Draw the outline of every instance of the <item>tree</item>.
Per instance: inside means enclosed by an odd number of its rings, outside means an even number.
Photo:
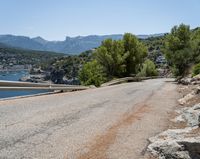
[[[125,54],[127,54],[128,55],[125,62],[126,68],[126,76],[130,76],[129,75],[138,73],[139,69],[140,69],[141,65],[144,61],[144,59],[147,55],[147,49],[144,45],[143,43],[139,42],[139,41],[136,36],[133,35],[129,33],[126,33],[123,38],[124,50]]]
[[[124,52],[123,42],[121,40],[115,41],[117,40],[108,39],[104,41],[103,41],[101,46],[98,48],[97,49],[95,55],[96,59],[103,68],[108,78],[112,78],[114,76],[118,77],[122,76],[122,75],[125,71],[125,64],[124,62],[127,57],[127,54],[125,53]]]
[[[147,55],[147,48],[133,35],[129,33],[126,33],[123,38],[122,40],[118,40],[118,41],[110,39],[103,41],[101,46],[96,50],[96,59],[103,68],[106,74],[109,78],[116,77],[128,76],[132,74],[136,74],[144,61],[144,59]]]
[[[166,37],[166,43],[165,41],[164,51],[166,55],[166,57],[170,66],[174,68],[176,77],[177,76],[184,76],[186,72],[186,71],[190,64],[192,59],[193,53],[193,51],[191,45],[191,36],[190,27],[186,25],[182,24],[181,25],[173,27],[170,34]]]
[[[192,37],[191,38],[192,42],[193,56],[193,60],[195,63],[199,63],[200,61],[200,28],[195,29],[192,33]]]
[[[141,71],[138,73],[138,76],[143,77],[157,76],[158,74],[157,69],[156,71],[156,67],[155,64],[150,60],[148,59],[143,63]]]
[[[81,84],[86,85],[92,85],[99,86],[106,81],[106,79],[103,72],[102,66],[100,65],[99,64],[96,60],[92,60],[94,61],[88,62],[84,65],[82,69],[79,73],[79,79],[81,82]]]

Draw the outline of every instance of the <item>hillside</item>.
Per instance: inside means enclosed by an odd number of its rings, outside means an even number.
[[[46,51],[39,51],[23,49],[11,47],[7,45],[0,43],[0,64],[1,68],[7,68],[16,65],[24,65],[28,64],[31,65],[35,65],[51,60],[57,58],[62,57],[65,55],[61,53],[50,52]]]
[[[110,38],[114,40],[118,40],[122,38],[123,34],[116,34],[112,35],[101,35],[103,36],[93,35],[86,36],[68,37],[68,35],[64,41],[50,41],[46,40],[41,37],[38,37],[32,38],[24,36],[4,35],[0,35],[0,43],[1,43],[15,47],[34,50],[47,51],[59,52],[67,54],[78,54],[87,50],[89,50],[97,47],[100,46],[102,41],[106,39]],[[145,39],[151,37],[156,37],[164,35],[162,34],[154,34],[152,35],[138,35],[138,38],[143,39]]]

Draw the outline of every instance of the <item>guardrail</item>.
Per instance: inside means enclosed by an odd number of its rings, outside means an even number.
[[[161,78],[165,78],[161,76],[153,76],[151,77],[128,77],[116,79],[113,80],[102,84],[101,87],[109,86],[118,84],[128,82],[138,82],[144,80],[152,79]]]
[[[40,83],[36,83],[22,82],[10,81],[6,81],[0,80],[0,90],[10,90],[8,91],[16,90],[18,91],[23,90],[52,90],[50,91],[54,90],[69,91],[80,90],[84,90],[89,88],[91,87],[80,86],[76,85],[72,85],[56,84]]]
[[[82,86],[76,85],[69,85],[59,84],[41,83],[34,83],[24,82],[8,81],[0,80],[0,90],[10,90],[8,91],[17,90],[17,91],[24,90],[47,90],[51,91],[53,90],[68,91],[81,90],[85,90],[91,88],[91,87]],[[160,77],[156,76],[157,77],[128,77],[116,79],[106,83],[102,84],[101,87],[109,86],[118,84],[126,82],[136,82],[149,79],[159,78],[163,78],[164,77]]]

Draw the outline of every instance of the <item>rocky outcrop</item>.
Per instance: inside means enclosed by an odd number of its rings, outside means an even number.
[[[192,127],[196,126],[200,126],[200,104],[198,104],[192,107],[188,107],[184,108],[183,109],[179,111],[180,115],[176,117],[173,121],[175,121],[177,123],[183,122],[187,123],[187,126]]]
[[[46,75],[42,74],[33,74],[35,75],[31,75],[23,76],[23,77],[19,79],[19,81],[28,82],[38,83],[42,83],[46,81],[47,81]]]
[[[198,128],[196,127],[192,128],[178,129],[172,129],[165,131],[158,135],[149,139],[149,140],[151,143],[148,147],[148,151],[152,153],[155,156],[153,157],[157,157],[160,159],[191,159],[191,155],[194,156],[198,156],[198,153],[200,153],[200,148],[199,150],[200,144],[200,137],[193,137],[185,138],[185,135],[192,132],[194,130]],[[187,146],[191,145],[190,146],[190,147]]]
[[[177,112],[179,115],[174,119],[172,121],[181,125],[181,126],[185,125],[185,127],[181,129],[170,129],[163,132],[155,136],[156,137],[149,138],[150,143],[148,147],[148,151],[156,157],[160,159],[200,159],[200,103],[190,107],[186,107],[179,110]],[[194,86],[192,87],[197,87],[193,91],[186,95],[182,98],[178,100],[179,104],[182,105],[187,105],[197,98],[200,93],[200,86]],[[189,85],[198,85],[200,84],[200,73],[199,75],[192,77],[193,78],[187,77],[178,80],[179,83],[184,85],[188,85],[187,87],[189,87]]]
[[[185,77],[179,80],[178,81],[179,84],[187,85],[191,84],[191,82],[192,78],[188,77]]]
[[[200,157],[200,136],[196,135],[195,136],[193,132],[199,130],[200,116],[200,104],[198,104],[190,108],[185,108],[179,111],[180,115],[176,117],[173,121],[176,122],[185,122],[187,123],[187,127],[183,129],[170,129],[163,132],[155,136],[156,137],[149,138],[150,144],[148,147],[148,151],[155,157],[157,157],[160,159],[199,159]]]
[[[200,74],[197,75],[193,77],[188,77],[180,78],[182,79],[178,80],[178,83],[185,85],[191,85],[189,84],[195,85],[199,85],[200,83]]]
[[[195,85],[199,85],[200,83],[200,74],[195,76],[191,79],[191,84]]]

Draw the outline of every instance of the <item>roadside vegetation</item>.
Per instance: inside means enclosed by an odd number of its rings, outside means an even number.
[[[198,28],[194,30],[190,30],[190,27],[186,25],[182,24],[181,25],[173,27],[170,34],[166,36],[165,44],[164,47],[163,51],[165,54],[168,61],[168,63],[175,76],[178,76],[183,77],[187,75],[190,68],[194,65],[200,62],[200,29]]]
[[[200,74],[200,63],[196,64],[193,68],[192,72],[192,76],[196,76],[196,75]]]
[[[187,25],[182,24],[172,28],[170,33],[156,37],[152,37],[145,39],[138,39],[135,35],[128,33],[125,34],[121,40],[117,40],[107,39],[102,42],[101,46],[92,50],[86,51],[78,55],[67,55],[49,59],[38,65],[40,69],[51,74],[51,80],[56,83],[57,80],[62,83],[66,83],[61,79],[65,78],[69,81],[76,81],[75,84],[92,85],[99,86],[103,83],[113,79],[131,76],[143,77],[156,76],[160,75],[163,76],[168,76],[171,72],[176,77],[183,77],[192,72],[193,76],[200,73],[200,28],[192,29]]]
[[[147,59],[143,64],[141,69],[139,73],[136,75],[140,77],[144,77],[157,76],[158,74],[158,72],[155,65],[151,60]]]
[[[102,44],[99,48],[98,47],[94,53],[94,61],[85,64],[79,74],[79,80],[80,78],[82,84],[99,86],[103,82],[111,80],[115,78],[140,75],[145,76],[152,76],[157,75],[156,68],[153,62],[150,60],[145,61],[147,57],[148,53],[148,48],[142,42],[137,39],[137,37],[129,33],[126,33],[123,38],[122,40],[116,40],[108,39],[102,42]],[[92,72],[96,72],[98,78],[93,78],[95,77],[91,76]],[[83,75],[87,75],[83,77]],[[94,66],[95,63],[95,68]]]

